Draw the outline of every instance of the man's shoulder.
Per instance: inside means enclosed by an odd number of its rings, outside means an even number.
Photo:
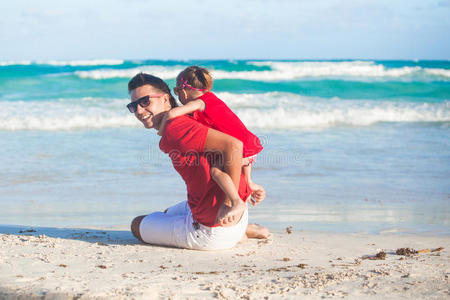
[[[191,126],[195,126],[202,125],[190,116],[184,115],[173,118],[167,121],[166,127],[164,131],[165,134],[171,134],[180,130],[181,129]]]
[[[209,128],[194,120],[192,117],[183,115],[175,118],[168,121],[160,142],[160,148],[164,151],[175,148],[180,147],[183,145],[194,145],[203,144],[207,134]]]

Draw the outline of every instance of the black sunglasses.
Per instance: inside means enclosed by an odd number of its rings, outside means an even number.
[[[151,95],[148,95],[141,98],[133,102],[130,102],[127,106],[128,110],[129,108],[130,113],[134,113],[137,111],[137,107],[138,105],[142,107],[142,108],[147,107],[150,103],[150,98],[156,98],[161,97],[164,95],[162,94],[155,94]]]

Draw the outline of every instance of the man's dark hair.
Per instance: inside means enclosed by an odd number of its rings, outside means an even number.
[[[172,108],[178,106],[178,105],[175,99],[172,95],[168,86],[163,80],[158,77],[149,74],[143,73],[141,72],[136,75],[129,81],[128,86],[128,91],[129,93],[133,90],[140,87],[145,85],[149,85],[156,89],[160,90],[160,91],[169,95],[170,104]]]

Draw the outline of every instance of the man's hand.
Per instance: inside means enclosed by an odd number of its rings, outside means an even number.
[[[261,186],[252,182],[253,183],[249,183],[250,188],[252,191],[250,202],[254,206],[258,204],[264,200],[266,195],[264,188]]]

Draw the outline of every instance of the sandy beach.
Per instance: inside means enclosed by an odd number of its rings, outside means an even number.
[[[402,235],[390,232],[378,235],[307,232],[293,229],[274,232],[269,240],[251,240],[230,250],[205,252],[144,245],[133,238],[127,228],[94,228],[86,229],[3,226],[0,230],[0,299],[251,299],[287,299],[302,298],[311,299],[334,298],[361,299],[396,299],[400,298],[425,299],[442,299],[450,297],[449,256],[450,239],[445,236],[434,236]],[[407,248],[429,251],[410,255],[396,255],[397,248]],[[370,259],[382,251],[386,253],[385,259]]]
[[[98,1],[1,1],[0,9],[0,134],[0,300],[64,300],[243,299],[254,300],[301,299],[377,299],[450,299],[450,0],[420,1],[238,1]],[[247,215],[249,224],[260,224],[271,231],[268,239],[251,239],[227,250],[199,251],[144,244],[143,240],[202,249],[224,249],[244,238]],[[225,224],[238,216],[242,226],[209,230],[200,225]],[[267,231],[251,226],[248,235],[266,237]],[[244,218],[241,200],[253,199]],[[221,206],[230,200],[232,207]]]
[[[68,56],[67,61],[37,60],[28,57],[26,62],[0,61],[0,138],[2,142],[0,196],[0,298],[47,299],[173,299],[246,298],[255,299],[344,297],[356,299],[367,298],[450,298],[448,288],[450,220],[449,160],[450,156],[450,61],[413,59],[398,60],[322,59],[291,59],[197,60],[130,58],[127,53],[117,60],[92,59],[84,62]],[[159,149],[160,135],[143,128],[142,124],[125,106],[131,101],[126,85],[137,72],[144,71],[163,78],[172,90],[176,85],[176,76],[186,67],[198,64],[213,71],[213,91],[261,141],[264,148],[254,165],[254,181],[266,189],[267,198],[262,205],[251,209],[249,220],[269,227],[274,233],[268,242],[254,240],[228,251],[200,252],[144,245],[132,237],[127,224],[136,216],[164,209],[186,199],[186,184],[173,167],[169,157]],[[440,251],[401,256],[394,253],[401,246],[418,250],[444,248]],[[381,252],[388,253],[384,260],[361,259]],[[284,229],[293,226],[291,235]]]

